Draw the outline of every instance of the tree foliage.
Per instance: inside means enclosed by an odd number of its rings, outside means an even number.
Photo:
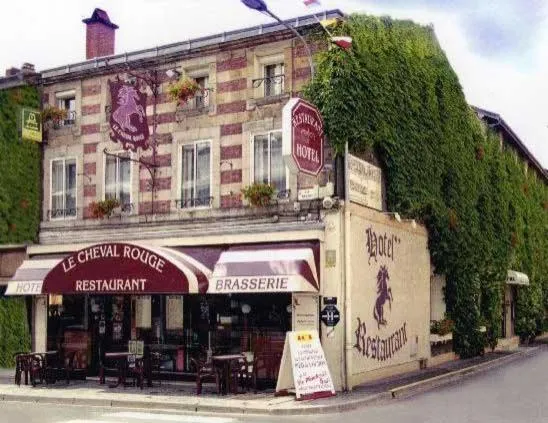
[[[523,338],[529,338],[541,329],[548,304],[548,192],[546,184],[532,170],[525,172],[523,164],[510,149],[501,149],[500,138],[479,121],[467,103],[458,80],[436,38],[432,27],[384,17],[353,15],[334,30],[335,34],[352,36],[352,51],[334,48],[319,54],[316,76],[306,88],[305,96],[318,106],[324,118],[327,136],[337,152],[342,153],[347,142],[351,152],[376,151],[386,176],[388,208],[408,217],[420,220],[428,227],[431,258],[437,273],[447,275],[446,300],[448,314],[454,322],[454,349],[462,358],[482,353],[486,343],[494,346],[501,333],[503,290],[508,268],[529,274],[530,286],[519,288],[516,331]],[[477,329],[484,324],[487,328],[487,337]]]

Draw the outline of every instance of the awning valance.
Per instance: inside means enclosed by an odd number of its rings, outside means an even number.
[[[210,280],[208,293],[248,293],[271,292],[319,292],[319,280],[313,248],[275,248],[239,249],[229,250],[222,253],[214,269],[213,274]]]
[[[528,286],[529,284],[529,279],[527,275],[523,273],[516,271],[512,270],[508,270],[506,283],[510,285],[521,285]]]
[[[42,293],[42,284],[45,277],[49,271],[59,263],[62,259],[26,259],[20,266],[13,277],[8,283],[5,293],[6,296],[27,295],[37,295]]]
[[[193,258],[179,251],[163,247],[144,246],[132,243],[105,243],[85,248],[66,257],[46,275],[42,288],[42,293],[71,294],[112,294],[191,293],[206,292],[210,270]]]

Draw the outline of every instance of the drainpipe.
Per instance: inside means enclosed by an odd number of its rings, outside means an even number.
[[[352,354],[352,346],[348,344],[352,338],[351,303],[350,299],[351,293],[351,284],[349,280],[350,273],[349,271],[351,262],[350,257],[351,248],[350,247],[350,216],[347,183],[348,178],[346,162],[348,155],[348,142],[345,147],[344,168],[344,187],[345,197],[343,211],[344,209],[343,222],[344,227],[343,236],[344,244],[343,248],[344,256],[344,265],[342,271],[344,291],[344,309],[345,322],[344,345],[344,361],[345,376],[344,381],[346,390],[351,392],[350,379],[351,364]]]

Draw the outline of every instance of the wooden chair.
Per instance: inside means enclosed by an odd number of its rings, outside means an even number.
[[[200,395],[202,391],[202,384],[205,382],[209,382],[214,381],[216,385],[218,394],[222,393],[221,392],[221,380],[219,372],[215,367],[213,363],[204,361],[197,358],[190,358],[191,365],[194,367],[196,374],[196,391],[197,395]]]

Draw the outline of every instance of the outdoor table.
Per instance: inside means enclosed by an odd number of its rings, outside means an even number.
[[[109,388],[113,388],[119,386],[121,383],[123,387],[125,387],[127,370],[127,360],[129,356],[134,355],[133,353],[125,352],[105,352],[105,359],[109,359],[116,362],[116,366],[118,370],[118,377],[116,385],[109,385]]]
[[[226,355],[217,355],[212,357],[213,364],[223,368],[221,386],[222,384],[222,391],[223,395],[227,394],[229,389],[228,388],[230,382],[231,376],[230,371],[232,362],[238,362],[244,358],[244,354],[228,354]],[[233,391],[233,393],[237,393],[237,385]]]

